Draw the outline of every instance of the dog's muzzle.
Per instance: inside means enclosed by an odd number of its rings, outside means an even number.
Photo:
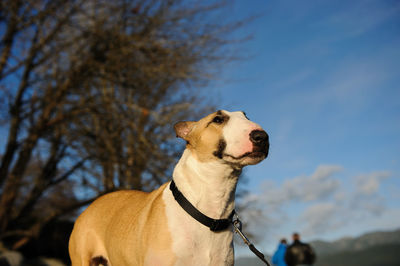
[[[263,156],[267,157],[268,156],[269,146],[269,137],[267,133],[265,131],[261,130],[254,130],[248,135],[250,136],[250,140],[253,144],[253,150],[251,154],[249,155],[252,157],[259,157]]]

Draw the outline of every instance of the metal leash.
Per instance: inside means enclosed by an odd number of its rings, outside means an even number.
[[[234,227],[236,233],[242,238],[244,242],[255,255],[263,261],[266,265],[270,266],[269,262],[266,259],[263,253],[262,253],[258,250],[255,247],[246,236],[242,231],[242,223],[239,219],[238,215],[235,213],[232,223]]]

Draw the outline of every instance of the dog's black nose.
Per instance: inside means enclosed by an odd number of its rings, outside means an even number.
[[[269,140],[268,139],[268,135],[265,131],[261,130],[253,130],[250,134],[250,140],[253,144],[258,145],[265,145],[267,144]]]

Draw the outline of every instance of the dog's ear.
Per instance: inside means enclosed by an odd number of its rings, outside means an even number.
[[[174,125],[175,133],[176,131],[176,136],[188,141],[188,137],[194,126],[195,122],[186,121],[184,122],[179,122]]]

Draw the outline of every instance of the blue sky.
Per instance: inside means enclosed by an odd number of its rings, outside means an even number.
[[[400,226],[400,2],[380,0],[330,1],[238,1],[230,6],[231,16],[240,17],[256,13],[262,15],[242,30],[253,34],[253,38],[233,52],[248,59],[226,64],[217,80],[209,87],[220,96],[221,109],[234,110],[244,110],[250,118],[263,126],[270,133],[271,147],[269,158],[259,165],[248,167],[245,174],[249,180],[247,187],[251,194],[243,201],[251,202],[253,207],[242,214],[244,220],[248,220],[248,227],[260,237],[260,249],[272,253],[281,237],[289,238],[292,232],[299,231],[307,242],[316,239],[333,240],[346,236],[355,236],[374,230],[391,230]],[[257,209],[264,217],[256,219],[251,216]],[[250,255],[247,251],[239,249],[238,254]]]

